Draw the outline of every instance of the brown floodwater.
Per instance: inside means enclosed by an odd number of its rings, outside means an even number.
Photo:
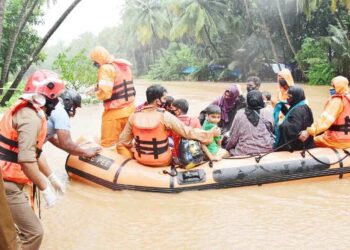
[[[42,222],[46,233],[41,249],[252,249],[349,249],[350,244],[347,238],[350,234],[350,177],[340,178],[334,177],[323,180],[317,179],[305,182],[288,182],[259,186],[203,191],[194,191],[176,194],[164,194],[129,191],[116,191],[88,186],[73,180],[67,184],[67,192],[52,209],[42,209]],[[195,82],[167,82],[163,84],[174,98],[186,98],[190,104],[189,114],[195,115],[211,101],[222,94],[229,83]],[[71,121],[73,138],[83,136],[99,136],[102,110],[101,105],[83,107]],[[303,86],[310,106],[314,111],[315,118],[319,115],[328,96],[328,86]],[[44,151],[53,169],[64,175],[64,168],[66,153],[47,144]],[[137,104],[145,100],[145,89],[152,83],[140,80],[136,82],[137,96]],[[276,94],[276,84],[266,83],[260,88]],[[241,89],[246,89],[243,83]]]

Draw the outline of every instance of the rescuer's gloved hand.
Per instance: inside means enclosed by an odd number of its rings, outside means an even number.
[[[48,175],[48,180],[49,180],[52,186],[57,193],[63,195],[65,192],[65,187],[63,183],[61,181],[57,176],[55,173],[52,173],[49,177]]]
[[[42,192],[43,197],[46,203],[46,208],[49,208],[53,206],[57,201],[57,197],[56,195],[53,191],[50,186],[46,186],[48,187],[44,190]]]

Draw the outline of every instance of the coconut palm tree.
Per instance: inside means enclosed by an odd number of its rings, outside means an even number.
[[[135,30],[138,39],[143,45],[151,42],[155,38],[162,38],[166,36],[168,32],[167,33],[166,27],[167,21],[165,17],[165,13],[162,8],[160,1],[156,0],[133,0],[128,3],[125,12],[125,16],[130,19],[130,30]]]
[[[134,35],[131,31],[128,36],[134,38],[136,37],[137,41],[141,43],[144,51],[150,53],[150,56],[146,57],[150,59],[151,63],[156,60],[156,56],[154,52],[156,47],[157,49],[161,48],[160,40],[168,36],[168,32],[170,28],[166,16],[164,1],[154,0],[133,0],[128,2],[123,18],[128,27],[129,30],[134,31]],[[143,58],[144,61],[146,58]]]
[[[171,31],[170,36],[173,40],[177,38],[182,37],[186,34],[195,36],[198,42],[203,42],[203,44],[207,40],[210,45],[220,59],[221,56],[219,51],[215,45],[212,40],[212,36],[218,35],[220,30],[222,30],[225,26],[225,18],[224,14],[227,10],[227,6],[226,1],[222,0],[179,0],[178,5],[180,10],[178,14],[179,14],[179,20],[175,24]]]

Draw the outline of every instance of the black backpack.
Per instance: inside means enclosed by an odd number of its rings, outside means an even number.
[[[201,148],[201,146],[200,142],[193,140],[192,140],[181,138],[179,145],[179,155],[178,157],[181,165],[185,167],[189,167],[194,166],[202,162],[204,158],[204,154]]]

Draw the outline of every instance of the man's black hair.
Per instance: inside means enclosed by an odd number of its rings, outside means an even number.
[[[165,100],[166,100],[164,107],[165,109],[169,109],[171,106],[174,100],[175,99],[171,96],[166,96]]]
[[[180,110],[181,110],[182,114],[187,114],[189,107],[188,101],[185,99],[176,99],[178,100],[174,100],[174,103],[173,101],[172,106]]]
[[[219,106],[215,105],[210,105],[206,108],[206,112],[208,115],[213,114],[221,114],[221,110]]]
[[[156,100],[162,98],[167,91],[164,87],[158,84],[154,84],[147,88],[146,93],[146,97],[148,105],[149,104],[153,103]]]
[[[261,83],[261,79],[259,77],[255,76],[250,76],[249,78],[248,76],[247,82],[251,82],[250,81],[254,83],[258,90],[260,87]]]
[[[267,101],[271,101],[271,93],[268,91],[263,91],[262,94],[266,99]]]

